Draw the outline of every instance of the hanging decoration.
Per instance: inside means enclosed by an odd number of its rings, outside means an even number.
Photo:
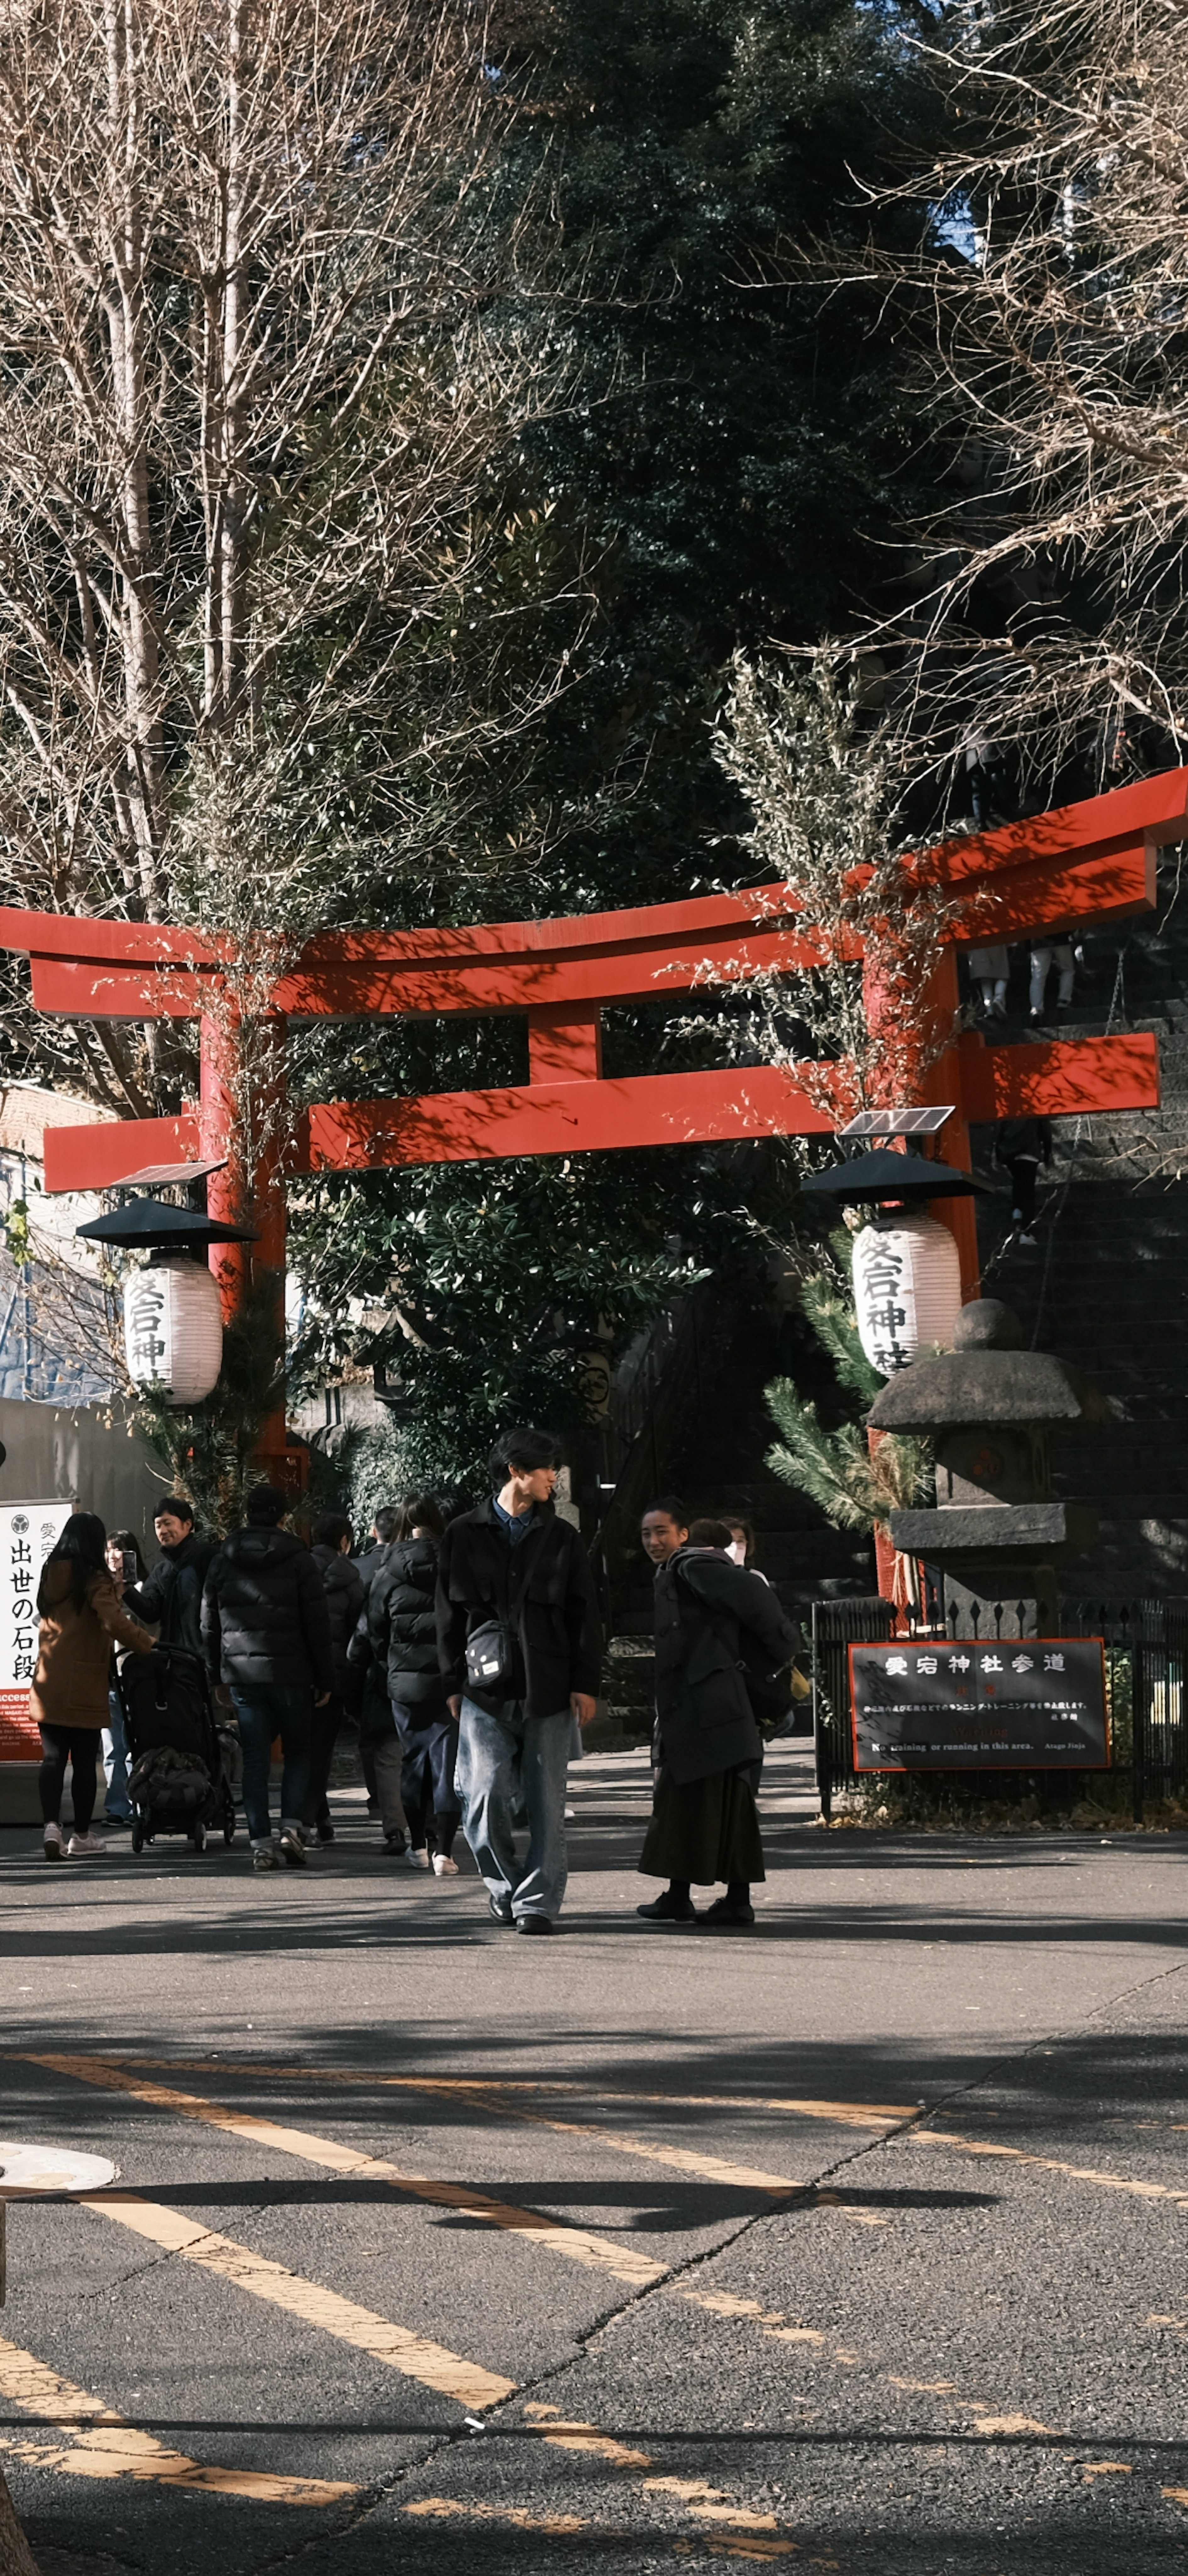
[[[866,1357],[884,1376],[891,1377],[923,1350],[950,1346],[962,1302],[959,1252],[952,1232],[924,1212],[897,1212],[892,1223],[868,1223],[856,1237],[853,1250],[853,1280],[859,1337]]]
[[[218,1282],[208,1266],[190,1258],[155,1261],[133,1275],[126,1286],[124,1301],[125,1343],[128,1372],[138,1388],[163,1390],[170,1405],[189,1406],[202,1402],[218,1381],[222,1358],[222,1307]]]

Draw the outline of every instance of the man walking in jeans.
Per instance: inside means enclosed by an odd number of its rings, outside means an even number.
[[[213,1682],[229,1684],[244,1753],[243,1793],[255,1869],[273,1869],[278,1865],[270,1831],[269,1770],[272,1741],[280,1735],[283,1756],[279,1850],[287,1865],[305,1864],[306,1842],[301,1820],[309,1788],[313,1706],[326,1704],[335,1681],[329,1614],[321,1575],[311,1552],[280,1526],[290,1506],[283,1490],[264,1483],[247,1496],[247,1526],[232,1534],[212,1559],[203,1595],[201,1627],[207,1666]]]
[[[506,1434],[491,1453],[492,1498],[448,1525],[440,1549],[437,1602],[439,1658],[452,1714],[461,1721],[456,1781],[464,1806],[464,1831],[484,1880],[495,1920],[530,1935],[552,1932],[568,1880],[563,1819],[566,1775],[576,1731],[594,1717],[601,1667],[601,1632],[592,1575],[580,1535],[552,1509],[559,1453],[551,1435],[524,1427]],[[513,1828],[521,1804],[526,1811],[530,1843],[522,1865],[515,1856]]]

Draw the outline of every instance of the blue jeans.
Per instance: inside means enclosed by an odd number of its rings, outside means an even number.
[[[270,1839],[269,1776],[272,1742],[278,1734],[282,1744],[281,1823],[300,1822],[308,1793],[310,1776],[313,1696],[311,1689],[260,1685],[232,1686],[231,1696],[238,1721],[244,1759],[243,1797],[250,1839],[254,1843]]]
[[[101,1730],[103,1764],[106,1781],[105,1813],[109,1817],[130,1822],[134,1811],[128,1788],[130,1763],[122,1701],[115,1690],[109,1693],[109,1726]]]
[[[522,1700],[505,1701],[494,1715],[463,1697],[455,1783],[463,1804],[465,1834],[492,1901],[507,1915],[541,1914],[554,1921],[561,1909],[567,1882],[567,1857],[563,1822],[567,1768],[573,1746],[574,1722],[569,1708],[541,1719],[527,1718]],[[527,1814],[530,1842],[522,1868],[515,1855],[512,1823],[521,1803]]]

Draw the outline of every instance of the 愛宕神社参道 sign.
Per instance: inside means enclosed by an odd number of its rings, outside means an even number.
[[[973,1768],[1106,1768],[1110,1762],[1103,1646],[1101,1639],[903,1640],[849,1647],[855,1766],[857,1772]]]
[[[30,1715],[29,1688],[36,1667],[38,1644],[36,1598],[43,1565],[75,1507],[71,1501],[19,1501],[0,1507],[0,1760],[29,1761],[40,1759],[41,1747],[37,1724]]]

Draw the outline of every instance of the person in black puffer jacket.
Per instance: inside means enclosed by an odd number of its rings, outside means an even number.
[[[316,1832],[319,1843],[326,1844],[335,1839],[328,1801],[328,1782],[334,1746],[344,1717],[351,1676],[347,1658],[348,1646],[366,1598],[364,1579],[352,1558],[353,1529],[344,1515],[328,1514],[314,1525],[311,1553],[323,1580],[329,1614],[335,1687],[327,1703],[315,1709],[313,1719],[310,1782],[302,1817],[307,1832]]]
[[[284,1759],[281,1793],[280,1853],[291,1866],[305,1863],[306,1847],[301,1819],[308,1790],[313,1707],[325,1705],[336,1686],[329,1613],[322,1578],[310,1551],[280,1525],[289,1509],[289,1496],[266,1483],[247,1497],[247,1526],[232,1534],[212,1559],[204,1588],[201,1623],[203,1647],[212,1682],[229,1684],[244,1751],[243,1793],[255,1868],[275,1868],[269,1816],[269,1765],[272,1740],[279,1732]]]
[[[442,1876],[458,1874],[451,1850],[462,1810],[453,1782],[459,1730],[447,1704],[437,1651],[435,1605],[439,1545],[445,1525],[435,1496],[421,1493],[400,1504],[394,1540],[367,1596],[367,1628],[373,1655],[386,1678],[396,1729],[395,1737],[380,1738],[375,1749],[386,1831],[397,1806],[384,1773],[393,1771],[399,1747],[400,1797],[409,1837],[408,1864]],[[397,1825],[390,1836],[390,1847],[399,1854],[404,1838]]]

